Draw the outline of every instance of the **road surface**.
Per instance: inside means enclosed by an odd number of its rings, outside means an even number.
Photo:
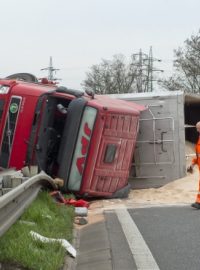
[[[93,223],[81,228],[80,233],[76,270],[157,270],[200,270],[200,210],[192,209],[190,205],[162,207],[130,208],[123,207],[105,211],[104,214],[105,219]]]
[[[189,206],[174,206],[172,207],[159,207],[132,209],[122,209],[106,212],[106,219],[107,229],[111,246],[112,253],[113,269],[148,269],[154,270],[158,269],[167,270],[200,270],[200,211],[193,209]]]

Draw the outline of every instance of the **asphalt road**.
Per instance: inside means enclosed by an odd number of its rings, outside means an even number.
[[[134,209],[128,210],[143,237],[160,269],[167,270],[200,270],[200,211],[193,209],[189,206],[179,207],[173,206],[175,207],[161,207],[141,209]]]
[[[133,269],[143,269],[154,270],[158,269],[163,270],[200,270],[200,211],[193,209],[189,206],[180,207],[174,206],[172,207],[158,207],[134,209],[128,209],[128,211],[124,209],[106,213],[107,228],[112,252],[113,269],[121,269],[126,270]]]
[[[200,270],[200,210],[196,210],[188,206],[153,207],[143,208],[125,209],[127,208],[115,209],[104,212],[105,219],[87,226],[80,230],[79,244],[76,269],[79,270],[154,270]]]

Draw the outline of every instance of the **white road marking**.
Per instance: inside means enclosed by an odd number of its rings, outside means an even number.
[[[115,211],[117,215],[119,221],[122,227],[123,231],[125,235],[131,251],[138,270],[159,270],[159,267],[156,262],[151,252],[142,236],[133,220],[132,219],[127,209],[116,209]]]

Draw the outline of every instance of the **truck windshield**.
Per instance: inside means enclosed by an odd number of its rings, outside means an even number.
[[[90,143],[91,136],[94,125],[97,112],[97,110],[96,109],[92,107],[86,106],[83,114],[82,121],[80,127],[76,145],[73,158],[71,169],[68,181],[68,188],[69,190],[78,191],[80,190],[81,183],[85,165],[88,151]]]
[[[88,151],[89,146],[97,112],[95,108],[87,106],[87,100],[82,97],[71,100],[60,98],[53,96],[43,97],[43,98],[36,108],[32,129],[29,148],[28,150],[27,161],[28,164],[37,164],[41,170],[44,170],[45,172],[53,177],[58,177],[64,180],[64,191],[70,190],[73,191],[78,191],[80,188]]]

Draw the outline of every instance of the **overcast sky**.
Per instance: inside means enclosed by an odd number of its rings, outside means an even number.
[[[1,7],[0,18],[1,39],[0,54],[0,78],[14,73],[21,72],[28,72],[40,77],[44,77],[47,73],[39,69],[49,66],[49,56],[53,57],[53,67],[61,69],[56,74],[58,78],[62,78],[61,84],[72,88],[81,89],[81,83],[85,78],[85,74],[93,64],[99,64],[102,59],[112,59],[113,55],[121,53],[128,57],[133,53],[137,53],[141,48],[143,52],[148,53],[151,45],[153,48],[153,56],[162,60],[158,67],[164,69],[166,75],[170,74],[174,57],[173,50],[183,46],[186,39],[191,37],[192,34],[196,35],[200,27],[200,0],[70,0],[0,0]]]

